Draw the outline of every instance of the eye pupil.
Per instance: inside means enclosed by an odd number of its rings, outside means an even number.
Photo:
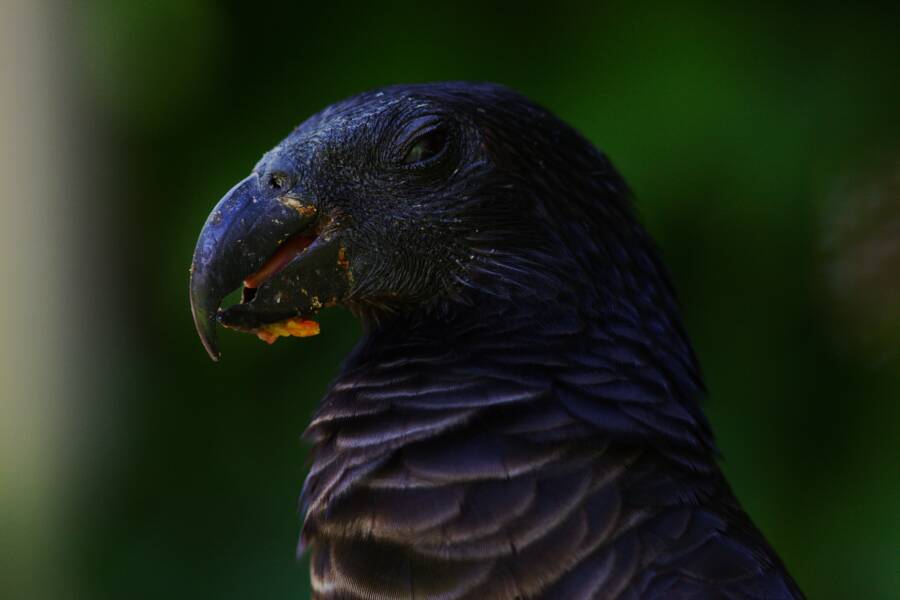
[[[406,155],[403,160],[404,164],[412,164],[424,161],[434,157],[442,151],[446,142],[445,134],[441,130],[436,130],[428,133],[419,138]]]

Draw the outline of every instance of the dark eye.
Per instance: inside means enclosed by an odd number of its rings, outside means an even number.
[[[435,129],[419,137],[411,148],[407,152],[402,163],[409,165],[424,162],[440,154],[446,145],[447,139],[446,133],[441,129]]]
[[[286,173],[280,172],[274,172],[269,176],[268,181],[269,186],[276,191],[280,191],[286,189],[288,186],[288,177]]]

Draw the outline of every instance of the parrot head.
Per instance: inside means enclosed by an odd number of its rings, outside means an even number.
[[[236,185],[214,207],[199,236],[191,265],[190,298],[196,328],[210,356],[217,361],[216,323],[246,332],[298,331],[288,325],[304,321],[323,308],[342,304],[367,320],[413,308],[440,309],[450,303],[466,303],[467,290],[477,289],[513,299],[524,290],[555,287],[549,274],[577,271],[578,251],[565,251],[573,228],[583,227],[600,215],[612,222],[631,221],[625,185],[603,155],[572,129],[518,93],[494,84],[443,83],[395,86],[368,92],[337,103],[308,119],[259,161],[250,174]],[[222,307],[225,297],[243,286],[240,303]],[[542,260],[534,255],[544,250],[549,258],[540,270],[521,268]],[[590,197],[592,207],[549,199]]]

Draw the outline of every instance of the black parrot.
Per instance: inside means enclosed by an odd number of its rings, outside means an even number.
[[[325,396],[305,435],[313,443],[313,462],[301,496],[302,548],[310,549],[313,596],[318,599],[802,598],[783,564],[741,508],[720,471],[711,430],[698,404],[705,391],[698,363],[680,319],[678,303],[655,246],[635,216],[628,187],[606,157],[569,126],[519,94],[493,84],[441,83],[386,87],[333,104],[298,127],[216,205],[201,234],[193,260],[190,291],[196,325],[209,354],[218,359],[214,322],[265,337],[316,332],[307,319],[325,306],[344,305],[362,320],[364,334]],[[242,302],[220,310],[224,297],[244,283]]]

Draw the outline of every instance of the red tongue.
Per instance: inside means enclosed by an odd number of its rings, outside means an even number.
[[[283,243],[263,265],[257,272],[247,277],[244,281],[245,288],[257,288],[267,280],[274,276],[296,257],[302,251],[311,244],[316,237],[312,236],[295,234]]]

